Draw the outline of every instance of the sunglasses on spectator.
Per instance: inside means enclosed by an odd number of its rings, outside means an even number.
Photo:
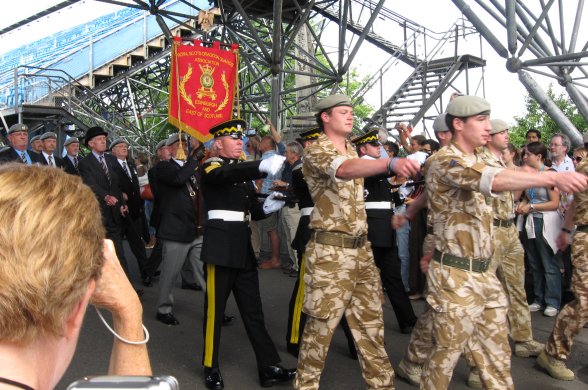
[[[577,157],[573,157],[573,160],[578,163],[582,161],[583,158],[582,157],[576,156]]]

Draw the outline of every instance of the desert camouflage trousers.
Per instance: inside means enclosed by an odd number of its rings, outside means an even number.
[[[468,346],[475,364],[479,369],[483,385],[487,389],[514,389],[511,373],[511,352],[508,340],[508,331],[506,323],[507,301],[501,285],[495,274],[491,272],[479,273],[466,271],[431,261],[428,273],[428,292],[426,298],[432,309],[432,319],[434,346],[423,369],[420,388],[434,390],[447,389],[455,366],[465,347]]]
[[[374,262],[369,242],[363,247],[354,249],[318,244],[311,240],[307,245],[306,254],[305,294],[302,311],[308,315],[301,342],[296,378],[293,385],[297,389],[318,389],[321,375],[333,334],[343,315],[347,320],[354,339],[364,380],[368,389],[393,389],[394,372],[384,347],[384,327],[382,306],[383,294],[379,272]]]
[[[564,306],[557,317],[551,334],[545,347],[547,354],[561,360],[566,360],[571,351],[574,337],[581,331],[583,327],[588,321],[588,233],[582,232],[576,232],[572,245],[572,261],[573,269],[571,286],[575,299]]]
[[[510,336],[516,342],[523,342],[533,340],[532,332],[531,317],[527,302],[527,298],[524,286],[524,251],[515,225],[508,227],[498,227],[494,229],[494,237],[495,249],[491,262],[489,272],[496,272],[506,294],[509,304],[507,316],[510,328]]]

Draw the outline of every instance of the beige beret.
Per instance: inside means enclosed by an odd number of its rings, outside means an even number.
[[[509,128],[508,124],[504,121],[500,119],[492,119],[491,122],[491,126],[492,128],[490,132],[490,135],[497,134],[509,129]]]
[[[326,97],[320,100],[313,109],[318,113],[323,112],[331,108],[339,106],[352,106],[351,99],[347,96],[343,94],[335,94]]]
[[[484,115],[490,115],[491,107],[489,102],[482,98],[477,96],[459,96],[452,101],[448,104],[446,112],[451,115],[455,117],[463,117],[463,118],[481,114]]]

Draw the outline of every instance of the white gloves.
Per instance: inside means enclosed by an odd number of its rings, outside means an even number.
[[[276,212],[285,206],[285,201],[280,200],[276,200],[276,196],[280,196],[282,195],[278,192],[272,192],[265,200],[263,205],[263,209],[265,213],[266,214],[270,214]]]
[[[259,166],[259,171],[265,173],[269,175],[275,175],[279,172],[283,165],[286,158],[283,156],[276,154],[264,160],[262,160]]]

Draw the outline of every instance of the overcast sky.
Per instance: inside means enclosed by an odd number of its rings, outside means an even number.
[[[84,0],[49,16],[0,37],[0,54],[58,31],[66,29],[116,10],[116,6],[91,0]],[[509,73],[505,67],[505,60],[497,55],[485,42],[482,47],[483,57],[488,61],[484,71],[485,81],[485,96],[493,105],[492,116],[513,123],[513,116],[524,114],[524,98],[527,92],[518,81],[516,74]],[[446,31],[461,14],[450,0],[388,0],[384,6],[435,31]],[[0,27],[4,27],[62,1],[60,0],[36,0],[27,2],[27,7],[5,6],[0,14]],[[381,51],[365,43],[353,64],[363,74],[368,74],[377,70],[382,59],[386,57]],[[384,95],[389,96],[404,79],[410,70],[406,66],[400,65],[387,78]],[[481,71],[471,71],[470,76],[471,94],[483,95],[480,85]],[[368,96],[368,102],[374,106],[379,108],[380,86]],[[495,26],[493,30],[504,45],[506,41],[506,30]],[[471,54],[479,56],[479,40],[472,38],[468,41],[473,48]],[[534,76],[545,90],[552,80],[544,77]],[[378,21],[375,26],[381,29],[383,21]],[[398,44],[398,39],[386,38]],[[464,87],[462,79],[460,87]],[[573,9],[566,10],[573,13]],[[446,92],[447,96],[452,92]]]

